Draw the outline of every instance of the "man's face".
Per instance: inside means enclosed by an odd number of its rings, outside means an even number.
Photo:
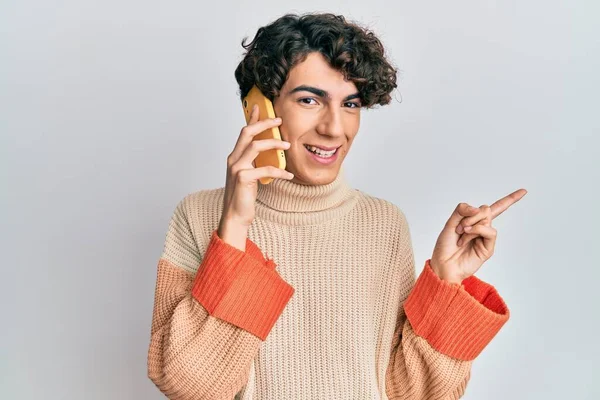
[[[291,146],[286,152],[286,170],[294,174],[293,182],[309,185],[319,185],[331,183],[337,176],[342,163],[358,131],[360,122],[360,101],[357,88],[353,82],[345,81],[341,72],[332,68],[320,53],[315,52],[308,55],[305,61],[292,68],[279,96],[273,102],[276,116],[281,117],[282,122],[279,128],[283,140],[290,142]],[[332,149],[336,149],[332,156]]]

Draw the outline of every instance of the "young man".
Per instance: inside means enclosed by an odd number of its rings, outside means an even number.
[[[257,32],[235,73],[243,98],[254,84],[272,100],[279,119],[258,121],[256,108],[228,158],[225,188],[190,193],[178,205],[171,219],[162,256],[159,260],[148,362],[149,377],[164,394],[173,399],[455,399],[461,397],[469,380],[472,360],[485,348],[509,317],[509,309],[493,287],[472,275],[493,254],[496,232],[490,221],[527,193],[522,189],[490,206],[473,207],[461,202],[443,228],[433,253],[417,279],[408,223],[402,211],[394,205],[349,187],[340,168],[359,129],[361,108],[390,103],[390,93],[396,86],[396,70],[386,61],[381,43],[371,32],[331,14],[300,15],[285,15]],[[253,161],[260,151],[277,148],[286,150],[287,171],[266,167],[254,168]],[[255,135],[272,126],[279,126],[283,140],[252,141]],[[270,185],[259,184],[260,177],[276,178]]]

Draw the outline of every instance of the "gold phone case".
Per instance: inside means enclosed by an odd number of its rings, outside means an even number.
[[[254,85],[242,102],[247,125],[249,123],[252,109],[254,104],[258,104],[259,114],[259,120],[276,118],[272,102]],[[284,151],[279,149],[271,149],[259,153],[254,162],[256,168],[267,166],[274,166],[281,169],[286,169],[286,161]],[[253,140],[272,139],[282,140],[278,126],[268,129],[255,136]],[[260,182],[264,184],[268,184],[272,182],[274,178],[261,178]]]

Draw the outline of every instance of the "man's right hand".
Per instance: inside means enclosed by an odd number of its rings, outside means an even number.
[[[218,230],[219,237],[227,243],[245,252],[245,246],[248,230],[255,216],[255,204],[258,187],[258,180],[265,177],[285,179],[289,180],[293,178],[293,174],[273,166],[255,168],[254,161],[260,152],[271,149],[278,149],[287,150],[290,146],[289,142],[277,139],[253,140],[254,136],[269,128],[281,125],[281,119],[277,118],[258,121],[259,115],[258,108],[255,104],[252,110],[250,119],[247,125],[242,129],[234,149],[227,159],[227,170],[223,210]]]

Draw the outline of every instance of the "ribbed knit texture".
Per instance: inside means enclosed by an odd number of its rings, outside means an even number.
[[[509,317],[509,309],[493,287],[473,276],[459,285],[441,281],[430,267],[428,259],[417,279],[408,223],[402,211],[393,204],[350,188],[342,172],[332,184],[320,186],[305,186],[282,180],[259,186],[255,220],[250,229],[245,253],[227,244],[215,234],[222,210],[223,188],[192,193],[179,202],[170,221],[163,252],[159,259],[147,373],[160,390],[172,399],[234,399],[254,400],[309,399],[458,399],[464,393],[470,377],[471,362],[489,343]]]

